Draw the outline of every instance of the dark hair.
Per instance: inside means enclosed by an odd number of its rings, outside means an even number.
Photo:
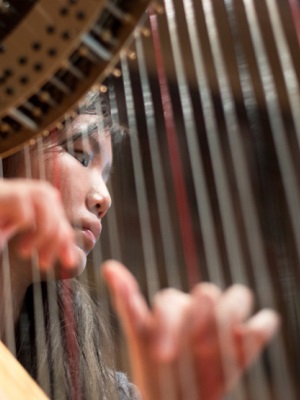
[[[23,309],[18,322],[16,332],[18,359],[46,393],[53,399],[92,399],[96,398],[109,400],[118,398],[117,391],[117,382],[112,361],[112,345],[109,340],[107,330],[104,326],[106,320],[101,313],[101,304],[95,304],[88,292],[76,278],[71,280],[42,283],[42,318],[37,321],[35,317],[34,292],[34,285],[30,286],[27,291]],[[56,296],[55,302],[50,299],[54,292]],[[43,353],[39,355],[38,348],[43,348]],[[53,317],[53,309],[58,311]]]
[[[79,106],[77,110],[78,114],[84,114],[101,115],[103,123],[103,128],[109,131],[112,138],[113,144],[117,144],[122,140],[126,133],[126,129],[117,123],[112,119],[111,112],[108,95],[97,90],[90,90],[85,96]]]

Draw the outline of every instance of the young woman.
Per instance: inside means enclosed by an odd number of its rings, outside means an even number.
[[[87,255],[93,248],[101,233],[101,222],[110,206],[111,199],[106,185],[112,165],[112,143],[116,135],[105,98],[94,92],[89,92],[76,118],[59,131],[51,133],[40,146],[39,141],[27,151],[22,151],[2,161],[4,178],[0,182],[0,243],[2,254],[0,275],[1,291],[1,338],[7,344],[12,333],[7,325],[8,299],[12,299],[13,328],[16,339],[18,359],[39,383],[52,399],[134,399],[140,397],[144,400],[198,399],[217,400],[232,388],[243,370],[255,358],[277,329],[279,316],[269,310],[263,310],[251,318],[252,296],[249,290],[239,285],[233,286],[223,293],[214,285],[206,283],[198,284],[188,295],[173,289],[163,290],[154,297],[152,310],[148,308],[134,278],[125,267],[114,261],[107,261],[102,268],[116,311],[120,318],[128,344],[133,376],[137,389],[121,374],[114,371],[109,363],[108,344],[104,320],[99,309],[76,278],[85,268]],[[43,304],[41,319],[37,318],[35,281],[43,282],[40,296]],[[11,285],[10,296],[4,286],[9,274]]]

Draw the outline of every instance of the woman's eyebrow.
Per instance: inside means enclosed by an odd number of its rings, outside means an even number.
[[[75,142],[80,139],[88,139],[92,148],[94,152],[99,153],[101,152],[101,148],[100,141],[96,139],[93,135],[94,135],[98,133],[100,139],[100,135],[105,134],[106,130],[104,128],[100,129],[99,125],[100,124],[95,122],[88,125],[83,128],[79,129],[73,133],[71,137],[67,138],[60,143],[61,147],[71,142]]]

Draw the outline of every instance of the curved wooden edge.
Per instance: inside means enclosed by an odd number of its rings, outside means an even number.
[[[27,372],[4,345],[0,340],[0,399],[3,400],[50,400],[49,399]]]

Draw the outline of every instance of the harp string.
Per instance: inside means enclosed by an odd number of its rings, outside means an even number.
[[[227,133],[235,136],[233,140],[228,139],[231,146],[231,155],[235,155],[233,163],[238,176],[238,190],[248,188],[248,195],[251,191],[248,183],[244,160],[241,153],[242,149],[237,130],[237,122],[235,118],[233,101],[229,90],[225,67],[221,54],[219,42],[219,37],[216,28],[215,17],[213,13],[211,2],[204,2],[203,6],[205,21],[207,25],[208,37],[212,51],[212,57],[216,72],[216,77],[218,86],[220,93],[220,97],[224,111],[224,128]],[[238,232],[234,203],[234,195],[233,190],[230,194],[230,185],[225,174],[217,183],[217,191],[219,202],[224,203],[225,209],[220,206],[225,234],[226,246],[229,253],[229,264],[233,281],[242,282],[248,285],[246,262]],[[197,73],[198,88],[201,98],[204,111],[204,119],[208,137],[216,139],[209,141],[212,157],[213,166],[217,163],[214,169],[215,175],[220,175],[221,170],[226,173],[226,164],[221,151],[221,143],[220,139],[221,131],[217,127],[217,116],[213,108],[213,104],[212,93],[209,93],[208,79],[205,73],[205,68],[203,62],[204,57],[199,50],[201,50],[200,44],[196,30],[192,32],[189,23],[189,37],[192,42],[192,50],[195,65],[200,66],[201,74]],[[249,388],[255,398],[262,398],[266,392],[265,378],[261,368],[256,375],[258,385]],[[226,376],[230,377],[236,367],[236,362],[231,366],[227,366],[225,357],[223,365]],[[239,385],[238,390],[234,393],[234,397],[241,398],[246,398],[246,392],[242,385]],[[233,246],[231,241],[233,237],[233,243],[237,246],[236,254],[230,255],[229,249]],[[233,346],[230,335],[226,341],[222,342],[226,347]],[[251,351],[251,343],[246,341],[243,344],[245,351]],[[190,4],[190,8],[185,7],[186,17],[193,12]],[[249,204],[250,197],[245,196],[245,209]],[[225,355],[227,349],[223,347],[223,354]],[[224,215],[229,215],[228,219],[223,218]],[[233,224],[232,229],[228,228]],[[252,392],[255,387],[255,393]],[[235,147],[232,151],[232,146]]]
[[[137,127],[136,116],[134,108],[133,96],[131,83],[126,55],[121,55],[121,62],[123,79],[129,130],[132,132],[131,141],[132,157],[137,199],[140,223],[142,228],[141,232],[145,266],[146,280],[149,299],[159,290],[159,279],[156,267],[157,263],[155,253],[153,237],[151,227],[149,209],[143,172],[139,142],[137,134]]]
[[[66,286],[63,282],[62,291],[63,314],[64,322],[64,333],[67,352],[71,359],[75,347],[73,340],[70,336],[70,332],[74,326],[73,311],[72,309],[71,290],[68,282]],[[55,287],[51,290],[51,282],[47,281],[47,298],[49,305],[49,325],[59,322],[59,310],[57,294]],[[58,392],[64,399],[65,393],[59,393],[59,378],[58,372],[64,374],[63,365],[63,356],[64,348],[62,334],[63,336],[62,330],[59,334],[59,345],[61,348],[61,352],[58,352],[60,358],[53,374],[53,393],[57,395]],[[53,186],[60,191],[61,187],[61,183],[59,165],[57,161],[58,155],[54,149],[51,153],[53,157],[52,167],[53,169]],[[50,132],[50,145],[54,147],[56,146],[58,139],[56,131],[54,130]],[[76,399],[77,387],[77,383],[73,384],[75,379],[71,374],[72,385],[71,389],[72,393]],[[49,269],[48,276],[49,279],[53,278],[56,279],[53,271],[53,277]],[[74,366],[77,361],[77,353],[76,352],[74,359]],[[52,339],[50,330],[49,341],[51,342],[54,337]],[[54,294],[54,297],[50,299],[50,294]],[[53,335],[58,333],[53,330]],[[41,165],[43,165],[43,161],[41,159]],[[61,128],[58,124],[57,129]],[[46,176],[44,176],[45,180]]]
[[[61,349],[57,353],[57,357],[55,360],[55,370],[50,372],[49,368],[49,382],[46,383],[50,386],[43,389],[46,391],[51,389],[51,396],[54,398],[59,398],[64,399],[66,395],[62,383],[62,375],[64,374],[63,365],[63,360],[62,351],[63,347],[61,331],[58,332],[54,327],[59,326],[59,313],[57,292],[55,288],[55,274],[52,268],[49,268],[46,272],[46,283],[47,288],[46,295],[46,299],[48,310],[47,342],[47,346],[50,356],[48,354],[48,363],[52,364],[52,353],[56,345]],[[49,138],[38,137],[36,141],[38,162],[38,167],[39,179],[43,181],[47,180],[45,164],[45,150],[49,145]],[[51,387],[49,383],[52,378]],[[54,166],[55,164],[55,158],[54,160]]]
[[[13,297],[12,292],[10,271],[9,250],[7,245],[3,248],[2,257],[2,290],[1,303],[5,306],[2,312],[4,315],[4,327],[1,327],[1,334],[3,334],[6,345],[13,355],[16,355],[16,347],[14,331],[14,326]]]
[[[299,206],[299,197],[298,184],[296,179],[294,167],[292,163],[291,156],[286,140],[288,133],[284,128],[275,90],[275,83],[273,80],[269,64],[265,54],[266,49],[264,47],[258,25],[253,3],[250,1],[244,3],[253,44],[264,91],[266,98],[266,105],[274,141],[285,192],[288,204],[288,210],[290,217],[297,249],[299,251],[299,241],[298,234],[297,217]],[[272,355],[272,365],[274,365],[274,385],[279,396],[287,397],[287,390],[289,390],[288,396],[295,398],[294,390],[291,384],[291,376],[287,364],[285,354],[285,350],[281,342],[275,341],[274,352]],[[285,368],[275,368],[279,365],[284,365]],[[299,258],[297,264],[299,266]]]
[[[291,57],[290,51],[288,47],[286,38],[284,33],[282,24],[279,13],[278,6],[276,3],[266,0],[266,5],[268,10],[272,32],[277,49],[278,56],[280,61],[284,82],[287,92],[291,114],[292,119],[295,126],[297,140],[300,147],[300,121],[298,116],[300,101],[299,83],[297,79],[296,71],[295,71]]]
[[[46,392],[50,393],[50,373],[48,365],[47,355],[45,351],[47,347],[45,324],[45,320],[42,295],[41,282],[41,277],[39,267],[39,258],[37,252],[33,251],[30,258],[32,275],[32,281],[34,282],[33,289],[33,299],[34,321],[36,356],[37,380],[40,386],[43,387]],[[23,152],[25,167],[25,174],[26,178],[31,179],[33,178],[32,173],[32,167],[30,150],[29,145],[23,147]]]
[[[152,33],[154,48],[154,54],[156,62],[160,92],[161,96],[165,122],[165,127],[172,173],[173,182],[177,207],[180,226],[180,230],[183,247],[186,268],[188,272],[189,287],[192,287],[199,279],[198,260],[195,241],[191,223],[191,217],[188,205],[187,192],[183,174],[182,163],[180,157],[179,145],[178,143],[173,109],[164,66],[163,63],[162,54],[160,45],[158,28],[155,14],[150,13],[150,24]],[[187,106],[186,112],[190,111]]]
[[[221,212],[225,233],[225,237],[233,279],[238,282],[247,283],[245,263],[242,254],[241,244],[239,240],[232,199],[230,195],[230,187],[225,174],[226,168],[216,128],[216,123],[211,112],[207,114],[204,109],[204,118],[207,123],[206,115],[212,116],[209,122],[214,129],[208,131],[208,140],[212,156],[212,162],[214,170]],[[183,79],[185,76],[182,64],[182,53],[180,53],[180,49],[178,37],[176,34],[176,29],[174,11],[174,6],[172,1],[166,1],[166,8],[169,25],[172,47],[179,84],[179,88],[185,88],[185,91],[181,90],[181,98],[184,102],[183,107],[186,112],[186,99],[188,95],[186,80]],[[209,34],[215,45],[213,51],[217,48],[216,44],[217,38],[213,16],[209,5],[205,2],[204,7]],[[236,361],[231,365],[227,365],[224,358],[223,364],[225,375],[229,378],[237,367]],[[240,384],[238,392],[239,398],[245,398],[246,393]],[[227,95],[223,100],[227,111],[229,107]],[[231,341],[229,336],[227,340],[223,342],[227,347]],[[227,349],[223,348],[223,354],[225,355]],[[246,349],[249,343],[244,343]],[[217,75],[218,73],[218,65],[216,65]],[[219,82],[221,86],[225,82]],[[198,37],[195,35],[194,40]],[[216,64],[216,57],[214,61]],[[185,130],[189,133],[188,129]]]
[[[270,65],[266,56],[266,50],[261,35],[253,2],[249,0],[244,3],[249,27],[258,67],[264,91],[266,95],[266,105],[272,132],[283,183],[286,195],[290,217],[296,243],[298,260],[299,262],[300,242],[300,227],[297,223],[298,205],[300,204],[299,189],[295,171],[287,141],[287,132],[284,126],[282,119],[276,91],[276,87]]]
[[[208,124],[208,131],[207,135],[208,143],[211,155],[213,170],[221,216],[222,224],[231,273],[233,281],[247,284],[247,277],[245,273],[245,260],[242,249],[241,240],[238,231],[235,210],[234,212],[233,196],[228,178],[228,173],[223,151],[218,133],[216,115],[211,108],[211,103],[206,97],[203,102],[204,112],[204,119],[207,112],[211,119],[204,121]],[[205,22],[207,31],[210,42],[210,46],[212,46],[212,52],[216,52],[213,56],[213,62],[216,69],[217,79],[220,79],[220,75],[223,71],[220,62],[220,56],[218,46],[218,39],[212,7],[210,1],[204,1],[202,4],[205,17]],[[230,108],[231,104],[229,100],[227,91],[222,94],[226,96],[222,98],[224,103],[223,107]],[[226,82],[219,82],[219,85],[223,85]],[[227,86],[218,88],[225,90]],[[226,111],[224,115],[226,120]]]
[[[129,127],[131,131],[131,135],[135,133],[137,128],[136,123],[136,115],[134,109],[134,105],[131,99],[131,97],[129,102],[128,90],[126,94],[126,85],[130,85],[130,89],[132,86],[132,82],[130,78],[127,61],[124,69],[125,60],[123,57],[122,62],[122,73],[124,81],[124,85],[126,105],[129,122]],[[173,391],[174,393],[174,382],[176,382],[176,375],[172,368],[165,366],[167,367],[160,367],[158,371],[158,375],[161,382],[159,389],[165,396],[167,392],[169,397]],[[193,377],[193,368],[190,360],[182,360],[180,367],[184,374],[189,376],[189,378]],[[131,144],[132,157],[136,156],[138,150],[136,146],[136,143],[133,145],[137,137],[131,137],[130,145]],[[182,387],[186,390],[187,398],[192,399],[191,395],[192,395],[191,387],[186,386],[183,381]],[[137,191],[137,201],[140,187],[140,181],[136,181],[136,175],[135,178],[135,183]],[[143,62],[141,52],[138,56],[141,65]],[[149,266],[145,257],[146,269],[145,267],[145,273],[147,274],[147,269]],[[171,271],[172,266],[170,266],[170,273],[177,274],[176,270]],[[158,171],[158,180],[164,179],[163,178]],[[192,387],[195,391],[197,387],[194,381]],[[179,376],[181,382],[183,378],[182,372]],[[149,298],[154,294],[148,291]],[[145,104],[146,113],[149,103]],[[157,282],[156,292],[159,287],[159,282]],[[160,196],[157,196],[157,201],[160,201]],[[139,168],[141,168],[142,164],[138,164]],[[129,96],[134,95],[132,91]],[[140,225],[143,227],[142,220]],[[148,275],[146,280],[150,279]],[[163,219],[160,224],[164,223]],[[133,112],[133,116],[129,114]],[[136,45],[137,49],[140,46]],[[143,229],[141,233],[143,236]],[[145,84],[145,81],[141,83]],[[146,87],[142,84],[142,87]],[[152,129],[151,133],[154,133]],[[131,130],[134,127],[134,130]]]
[[[76,333],[77,328],[73,295],[72,281],[68,279],[63,279],[61,287],[62,293],[62,301],[64,325],[64,331],[66,351],[68,355],[68,366],[70,373],[70,384],[71,398],[75,400],[79,400],[82,387],[81,388],[80,371],[80,360],[79,349],[76,340]],[[60,191],[62,190],[61,181],[61,173],[58,161],[59,154],[55,151],[53,155],[53,185]],[[51,141],[53,146],[57,145],[59,140],[58,133],[54,130],[51,134]],[[72,140],[67,140],[67,151],[72,154],[74,150]],[[70,128],[71,122],[66,116],[66,124],[65,129]],[[71,191],[70,195],[71,199],[76,197],[76,193]],[[59,124],[58,128],[62,128]]]
[[[188,135],[190,139],[190,145],[189,147],[192,161],[194,182],[197,198],[198,211],[201,227],[201,231],[205,245],[205,249],[206,257],[210,279],[221,287],[225,287],[225,280],[221,262],[220,251],[218,247],[216,235],[215,223],[213,219],[213,214],[209,196],[208,186],[203,166],[203,161],[201,156],[201,152],[196,149],[198,145],[194,129],[188,131]],[[194,64],[199,70],[196,76],[199,81],[197,86],[202,89],[199,92],[203,99],[203,103],[208,107],[203,111],[206,118],[207,130],[216,130],[215,121],[212,115],[212,105],[208,93],[208,88],[205,80],[200,78],[204,75],[204,68],[200,50],[194,10],[192,2],[188,0],[184,3],[186,18],[189,22],[187,25],[189,30],[189,37],[192,48],[194,59]]]
[[[3,335],[6,345],[13,355],[16,355],[16,347],[14,331],[14,322],[13,299],[11,281],[11,275],[9,255],[9,250],[7,245],[5,244],[3,248],[2,255],[1,266],[2,272],[1,276],[2,280],[1,301],[3,305],[1,315],[4,313],[4,328],[2,325],[0,328],[1,336]],[[3,167],[2,158],[0,158],[0,179],[3,179]]]
[[[40,136],[36,142],[37,149],[38,165],[38,179],[45,181],[46,177],[45,165],[43,155],[43,140]],[[43,381],[39,380],[40,384],[46,392],[46,393],[50,393],[50,369],[45,371],[40,371],[39,375],[43,374]],[[50,298],[48,293],[47,298],[49,306],[49,313],[53,319],[54,318],[55,302],[56,296]],[[38,302],[36,298],[42,298],[42,294],[40,290],[40,285],[36,282],[38,292],[34,291],[34,302]],[[45,323],[40,324],[41,321],[44,321],[44,316],[42,312],[39,312],[39,316],[35,315],[35,318],[40,318],[35,321],[39,321],[39,325],[45,326]],[[54,278],[54,274],[51,273],[51,269],[47,271],[47,282]],[[46,334],[51,344],[51,330],[49,336],[49,332],[45,333],[45,338],[43,338],[48,349],[49,348],[46,343]],[[37,352],[42,351],[45,355],[45,348],[41,348],[37,347]],[[38,264],[39,260],[38,259],[34,261],[36,263],[35,267],[38,271],[39,266]],[[45,364],[50,362],[46,354]],[[40,309],[39,311],[43,309],[43,305],[40,305]],[[50,286],[48,283],[47,292],[47,294]],[[50,319],[50,327],[52,321]],[[27,166],[30,168],[30,165]],[[35,277],[38,278],[38,276]],[[58,319],[58,313],[57,316]],[[49,329],[49,327],[46,328]]]
[[[118,222],[115,208],[113,207],[112,207],[107,217],[108,221],[108,225],[109,243],[111,247],[110,252],[114,255],[114,259],[121,261],[122,259],[122,253],[120,239],[118,232]],[[113,189],[111,185],[109,185],[109,190],[112,196],[113,199],[114,197]]]
[[[293,20],[299,44],[300,44],[300,11],[299,4],[297,0],[289,0],[289,3]]]
[[[182,61],[182,54],[180,50],[177,27],[175,19],[175,11],[173,2],[169,0],[165,2],[169,33],[174,60],[176,73],[176,77],[178,82],[181,104],[184,111],[184,125],[187,136],[190,153],[190,157],[195,154],[198,144],[196,140],[191,140],[196,138],[195,131],[196,133],[194,116],[192,110],[191,100],[189,95],[187,82]],[[185,398],[197,398],[198,394],[197,383],[193,373],[193,363],[188,354],[179,361],[181,387]],[[156,56],[156,60],[163,104],[167,103],[171,104],[170,99],[165,97],[168,95],[166,81],[161,61],[161,51],[158,57],[159,48],[157,40],[155,43]],[[225,379],[227,379],[236,368],[236,361],[230,367],[224,362],[224,367]],[[224,167],[223,165],[218,171],[219,177],[223,179],[222,187],[225,178],[222,174]],[[239,388],[239,396],[241,399],[246,398],[241,386]],[[154,17],[151,14],[150,19],[152,26],[152,32],[155,28],[153,21]],[[218,162],[222,161],[220,152],[218,155]],[[170,152],[171,158],[174,156],[173,148]],[[189,217],[186,213],[184,216],[186,222]],[[193,160],[199,160],[199,157],[194,156]],[[194,168],[194,176],[197,176],[197,172]],[[193,270],[188,271],[189,278]],[[166,132],[169,126],[166,123]],[[227,211],[224,215],[228,215],[228,206]],[[195,273],[191,276],[195,279]],[[221,192],[224,193],[224,186]],[[186,385],[188,380],[190,384]],[[166,114],[166,110],[163,112]],[[182,229],[184,235],[185,233]]]
[[[108,246],[110,250],[109,257],[124,262],[126,254],[126,250],[124,247],[124,237],[122,238],[122,229],[120,217],[117,212],[118,204],[117,197],[119,193],[116,189],[114,182],[109,183],[109,188],[112,198],[112,206],[106,218],[107,222],[108,235],[109,235],[108,245],[105,249],[106,251]],[[116,346],[118,350],[115,354],[115,361],[116,365],[120,366],[120,370],[127,371],[130,373],[131,369],[129,358],[128,350],[126,345],[125,338],[119,325],[115,320],[110,320],[110,329],[117,331]],[[108,82],[108,92],[111,114],[112,122],[116,127],[118,129],[122,130],[121,118],[119,110],[118,97],[115,87],[115,79],[110,78]],[[101,292],[101,299],[106,315],[110,315],[110,308],[109,297],[104,283],[101,280],[102,284],[100,288]],[[135,274],[136,269],[134,268],[133,263],[128,263],[127,266]],[[103,248],[106,244],[100,239],[100,248]],[[121,146],[121,151],[123,151],[122,142],[116,144]],[[128,204],[125,208],[124,213],[127,213]],[[118,186],[120,185],[121,177],[119,176]],[[131,132],[129,132],[129,142],[131,139]],[[102,253],[102,259],[105,252],[104,250]],[[125,137],[120,140],[127,138],[126,132]],[[122,103],[122,105],[126,107],[126,104]],[[142,268],[139,264],[137,268]],[[125,202],[121,201],[121,205]],[[121,76],[118,78],[122,79]]]
[[[243,212],[244,218],[247,221],[246,228],[253,226],[253,222],[255,222],[256,227],[255,231],[248,229],[248,241],[251,250],[250,254],[253,259],[252,267],[256,275],[255,284],[258,291],[258,295],[261,300],[266,305],[274,304],[274,298],[269,274],[267,272],[265,255],[262,252],[262,239],[257,221],[257,211],[251,212],[251,208],[254,211],[254,200],[250,202],[246,200],[254,197],[249,195],[252,191],[246,190],[248,185],[244,186],[250,181],[244,176],[242,176],[242,172],[246,170],[242,168],[243,163],[234,163],[235,166],[234,171],[241,177],[239,187],[241,188],[240,193],[248,193],[249,197],[242,199]],[[239,143],[236,133],[237,121],[232,121],[232,115],[229,106],[229,111],[226,107],[226,113],[227,121],[231,121],[228,125],[229,138],[233,138],[229,141],[232,149],[231,153],[234,161],[238,156],[241,161],[243,161],[245,156],[239,157],[243,154],[241,152],[242,146],[239,150],[237,146]],[[241,60],[239,60],[240,74],[240,80],[243,81],[245,74],[241,67],[246,64]],[[218,77],[225,71],[224,65],[218,70]],[[222,97],[222,89],[227,86],[223,83],[218,86]],[[227,9],[229,8],[230,2],[226,2]],[[284,388],[284,380],[281,378],[282,386]],[[248,101],[247,108],[251,111]],[[281,356],[281,362],[286,361]],[[236,45],[238,40],[233,40]],[[233,18],[230,18],[230,22],[232,23]],[[223,104],[225,104],[225,100],[223,97]],[[249,208],[243,207],[247,204]],[[249,96],[244,98],[249,100]],[[264,275],[266,279],[261,279]],[[257,244],[256,248],[252,245]],[[286,386],[284,390],[288,390]],[[250,221],[249,217],[253,218]],[[216,51],[216,45],[214,49]],[[263,285],[264,282],[266,286]]]
[[[1,338],[3,334],[3,336],[6,345],[13,355],[16,355],[16,347],[14,331],[14,319],[13,302],[13,298],[11,282],[11,275],[9,255],[9,250],[7,244],[5,244],[2,251],[1,269],[2,269],[1,277],[2,283],[1,298],[1,302],[4,306],[1,311],[1,316],[4,312],[4,326],[0,326]],[[3,167],[2,158],[0,158],[0,179],[3,179]]]
[[[164,254],[171,256],[165,258],[167,273],[167,285],[173,287],[182,288],[179,277],[179,266],[174,263],[175,259],[175,239],[171,229],[171,223],[169,219],[170,211],[166,201],[167,197],[165,185],[162,172],[162,165],[159,155],[155,117],[149,81],[146,68],[143,46],[141,36],[138,31],[135,36],[135,44],[137,53],[138,71],[140,76],[146,116],[147,130],[149,141],[149,146],[156,191],[156,200],[159,210],[159,219],[163,241],[163,248]],[[186,352],[179,362],[179,378],[181,385],[183,398],[194,399],[198,399],[199,395],[197,382],[194,370],[193,361],[188,351]],[[166,78],[162,63],[159,67],[160,75],[159,82],[162,96],[162,100],[165,113],[168,108],[171,113],[165,114],[165,127],[170,127],[169,136],[172,134],[172,141],[176,143],[175,121],[171,107],[170,94],[166,92]],[[187,239],[193,240],[189,248],[185,247],[185,260],[187,263],[187,271],[189,286],[191,287],[199,277],[199,274],[196,262],[196,252],[193,246],[195,244],[193,236],[188,235]],[[174,391],[174,383],[177,379],[170,367],[160,368],[159,374],[160,376],[160,390],[162,397],[171,396]],[[177,162],[176,170],[177,174],[181,169],[178,148],[169,145],[171,144],[170,136],[168,141],[170,158],[174,157],[174,151],[178,153],[176,156]],[[181,237],[183,238],[187,232],[192,233],[191,228],[186,225],[181,225]],[[155,43],[156,58],[161,60],[162,56],[159,44]],[[182,203],[178,203],[179,198],[177,195],[177,209],[182,211]],[[173,163],[173,176],[174,186],[176,186],[176,181],[174,178],[174,170],[175,165]],[[187,196],[181,196],[181,198],[187,205]],[[182,179],[181,190],[185,190]],[[184,218],[191,217],[184,212]],[[159,37],[158,31],[156,30],[156,37]],[[150,20],[155,14],[151,13]],[[150,22],[152,26],[153,33],[153,23]],[[175,392],[172,397],[176,397]],[[155,27],[157,29],[157,23]]]
[[[261,286],[262,286],[262,285],[261,284]],[[267,295],[267,297],[268,297],[268,296]],[[269,299],[269,301],[270,301],[270,300]]]
[[[137,56],[139,72],[141,79],[143,97],[146,116],[147,131],[149,143],[150,153],[155,185],[156,200],[158,207],[160,228],[162,237],[165,262],[167,271],[167,283],[169,287],[182,288],[182,284],[180,281],[180,275],[178,261],[176,256],[175,239],[172,231],[172,227],[170,217],[171,213],[168,203],[166,185],[164,179],[162,162],[159,149],[158,134],[156,127],[156,123],[150,84],[145,62],[145,58],[141,34],[138,30],[135,36],[135,41]]]
[[[257,210],[255,205],[253,189],[251,189],[249,171],[245,162],[247,156],[243,151],[242,144],[240,140],[241,135],[237,130],[238,124],[232,108],[231,110],[234,120],[228,121],[227,128],[229,135],[231,147],[231,152],[234,162],[235,170],[238,181],[239,190],[247,234],[247,240],[250,250],[250,254],[252,261],[252,268],[255,280],[255,289],[257,293],[259,302],[264,306],[276,306],[276,299],[272,285],[264,248],[263,243],[263,239],[260,227]],[[255,98],[251,84],[249,71],[247,70],[243,52],[238,40],[232,40],[234,41],[240,80],[243,93],[243,100],[245,105],[249,120],[252,126],[257,126],[258,115],[255,116],[256,121],[253,121],[253,99]],[[277,341],[277,345],[272,347],[273,350],[272,357],[278,361],[274,364],[275,374],[278,378],[282,368],[277,366],[285,365],[287,369],[287,363],[286,354],[283,350],[283,344],[281,335]],[[289,393],[289,398],[294,398],[292,392],[290,379],[286,379],[280,378],[281,393]],[[235,24],[234,18],[228,18],[233,32],[233,38],[239,37]],[[257,382],[263,382],[262,379],[257,380],[257,375],[252,374],[253,378],[251,388],[258,390]],[[232,4],[229,0],[226,4],[228,15],[232,15]],[[266,399],[266,393],[260,397]],[[220,70],[225,70],[224,64]],[[254,392],[253,397],[257,398]],[[220,85],[221,89],[225,85]],[[262,369],[259,373],[263,374]]]
[[[109,232],[110,238],[111,252],[117,260],[122,260],[122,253],[121,240],[119,232],[118,223],[118,219],[116,209],[114,206],[114,201],[113,201],[111,209],[107,216],[108,224],[109,222]],[[115,126],[117,130],[120,130],[121,140],[123,135],[118,110],[116,95],[113,84],[110,78],[108,85],[108,96],[110,107],[112,122],[113,126]],[[109,190],[113,199],[115,198],[113,185],[109,181]]]

